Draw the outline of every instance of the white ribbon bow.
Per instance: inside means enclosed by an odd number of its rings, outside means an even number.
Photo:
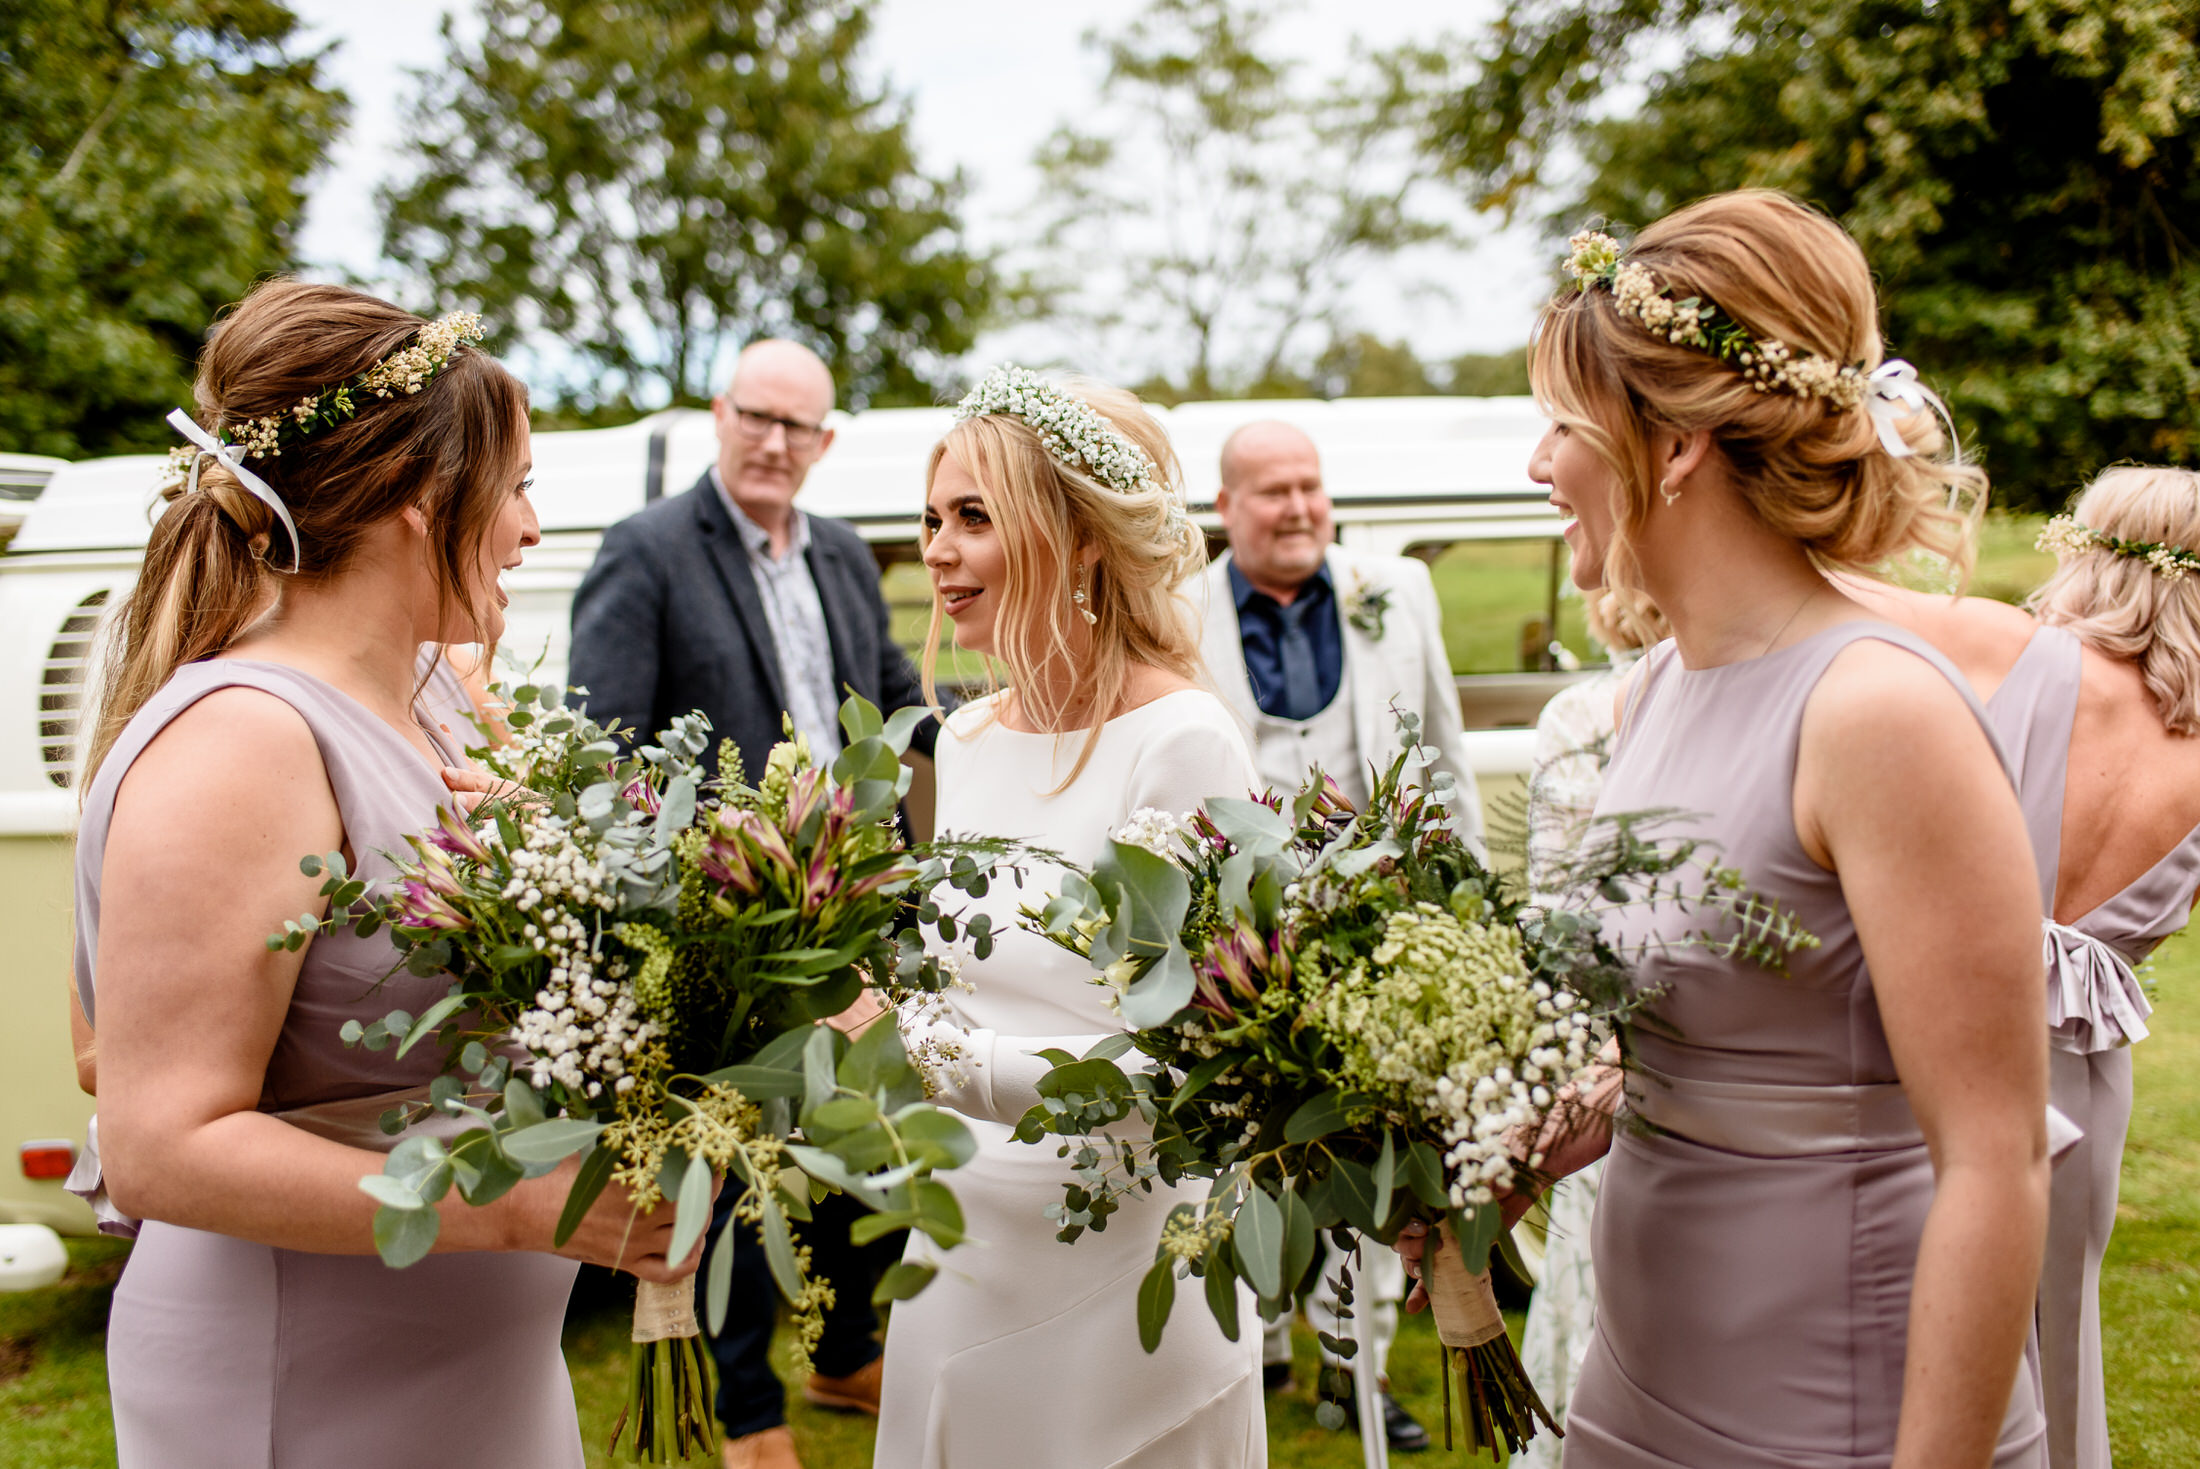
[[[167,415],[167,422],[184,436],[231,471],[249,492],[269,507],[285,529],[293,548],[293,562],[288,571],[297,572],[301,561],[302,545],[293,517],[281,499],[265,481],[245,467],[226,445],[205,430],[180,408]],[[196,489],[199,464],[194,457],[186,492]]]
[[[1956,442],[1955,426],[1943,401],[1919,380],[1915,367],[1904,359],[1889,359],[1868,376],[1865,408],[1887,453],[1896,458],[1913,457],[1915,453],[1899,432],[1898,420],[1929,409],[1938,415],[1952,444]]]

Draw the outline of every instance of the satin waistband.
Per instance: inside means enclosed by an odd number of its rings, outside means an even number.
[[[1723,1083],[1671,1076],[1636,1060],[1625,1073],[1627,1110],[1661,1130],[1707,1147],[1756,1157],[1801,1157],[1895,1150],[1924,1144],[1901,1083],[1811,1086]],[[2050,1159],[2059,1161],[2084,1137],[2083,1129],[2050,1102],[2045,1119]]]
[[[1710,1148],[1758,1157],[1801,1157],[1896,1150],[1924,1144],[1901,1083],[1807,1086],[1714,1082],[1668,1075],[1637,1061],[1628,1068],[1626,1094],[1628,1110],[1657,1128]]]
[[[430,1089],[421,1086],[265,1114],[308,1132],[345,1145],[386,1154],[408,1135],[439,1132],[438,1124],[457,1124],[459,1120],[437,1115],[427,1117],[392,1136],[380,1127],[381,1116],[393,1107],[427,1103]],[[97,1114],[88,1123],[85,1145],[64,1185],[66,1191],[85,1200],[94,1213],[96,1226],[102,1234],[135,1239],[143,1222],[116,1209],[105,1188],[98,1141]],[[446,1130],[454,1135],[460,1127],[453,1126]]]

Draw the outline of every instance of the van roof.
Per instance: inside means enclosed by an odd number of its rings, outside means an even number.
[[[1217,487],[1219,448],[1233,428],[1273,418],[1297,424],[1316,441],[1339,521],[1454,522],[1456,536],[1556,536],[1559,521],[1546,502],[1547,491],[1526,478],[1526,461],[1546,422],[1529,397],[1191,402],[1155,411],[1174,440],[1194,513],[1211,511]],[[716,459],[716,437],[709,412],[670,409],[615,429],[535,434],[534,502],[545,532],[602,530],[658,497],[685,492]],[[949,408],[920,408],[834,413],[835,447],[812,469],[801,498],[805,510],[853,522],[872,541],[913,539],[927,454],[953,421]],[[61,466],[29,509],[9,554],[141,548],[146,542],[161,456],[141,455],[83,461]]]

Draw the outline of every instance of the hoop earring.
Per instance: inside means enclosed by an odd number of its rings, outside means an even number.
[[[1088,595],[1086,587],[1088,568],[1085,563],[1079,562],[1073,580],[1072,600],[1079,614],[1088,626],[1096,624],[1097,616],[1088,604]]]
[[[1681,497],[1682,491],[1669,489],[1670,479],[1661,480],[1658,490],[1665,503],[1669,507],[1676,503]]]

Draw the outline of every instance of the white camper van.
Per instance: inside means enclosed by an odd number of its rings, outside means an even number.
[[[58,1183],[92,1108],[73,1082],[66,1022],[74,760],[87,663],[98,617],[128,589],[144,549],[158,455],[61,465],[32,503],[0,567],[0,921],[10,952],[0,972],[0,1077],[0,1218],[88,1231],[91,1218]],[[1529,398],[1193,403],[1160,413],[1182,460],[1195,517],[1212,531],[1220,443],[1237,424],[1269,417],[1298,423],[1318,442],[1342,541],[1369,550],[1402,554],[1470,540],[1554,540],[1560,522],[1524,468],[1544,423]],[[657,498],[686,491],[717,455],[712,419],[702,411],[667,411],[619,429],[535,435],[535,500],[544,540],[503,583],[511,597],[505,647],[529,659],[544,650],[543,682],[563,677],[571,598],[605,528]],[[801,500],[806,510],[852,522],[886,565],[914,559],[925,455],[951,422],[945,408],[836,414],[837,443],[811,473]],[[1473,758],[1489,795],[1516,787],[1533,744],[1527,725],[1558,682],[1531,674],[1462,679]]]
[[[29,504],[37,498],[46,483],[68,461],[48,456],[20,454],[0,454],[0,550],[5,547],[25,517]]]

